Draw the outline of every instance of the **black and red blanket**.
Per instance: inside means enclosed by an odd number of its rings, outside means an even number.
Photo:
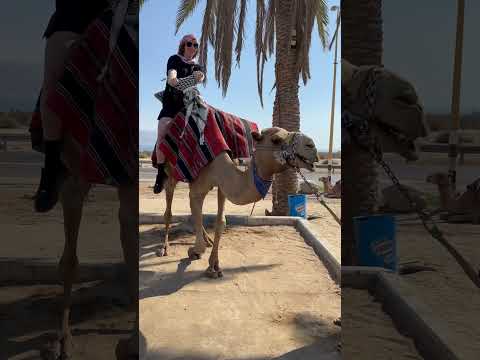
[[[204,145],[199,142],[200,134],[194,120],[191,117],[185,127],[185,116],[183,112],[179,112],[171,123],[166,136],[160,147],[168,162],[172,165],[174,170],[173,175],[178,181],[191,182],[197,178],[201,170],[212,161],[222,152],[227,151],[232,159],[252,157],[254,150],[254,142],[251,134],[258,131],[258,126],[254,123],[212,107],[208,106],[207,123],[204,130]],[[156,163],[155,150],[152,154],[152,164]]]
[[[64,132],[69,133],[80,146],[82,150],[80,167],[82,176],[89,182],[116,185],[136,182],[138,178],[138,115],[139,111],[138,92],[138,50],[133,39],[124,27],[120,32],[116,47],[111,59],[108,74],[100,84],[97,80],[109,55],[109,42],[112,12],[108,11],[90,25],[83,37],[73,47],[62,76],[55,91],[47,98],[47,104],[61,120]],[[32,144],[34,148],[41,151],[42,122],[37,103],[37,108],[32,119],[30,129],[32,136]]]

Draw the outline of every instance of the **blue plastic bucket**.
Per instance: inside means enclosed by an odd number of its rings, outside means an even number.
[[[376,215],[372,216],[354,217],[354,231],[357,247],[358,261],[360,266],[382,267],[395,271],[397,270],[396,226],[394,217],[386,215]]]
[[[289,215],[289,216],[302,217],[306,219],[307,217],[307,200],[306,195],[302,194],[297,194],[293,195],[288,195]]]

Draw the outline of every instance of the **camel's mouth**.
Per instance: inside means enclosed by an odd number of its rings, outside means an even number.
[[[313,171],[314,169],[314,162],[309,160],[306,158],[298,154],[296,154],[296,157],[300,162],[299,168],[305,168],[310,171]]]

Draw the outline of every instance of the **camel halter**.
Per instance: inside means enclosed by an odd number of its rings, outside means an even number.
[[[294,134],[290,142],[281,145],[279,150],[280,152],[280,160],[286,161],[284,162],[291,167],[295,167],[294,162],[297,157],[303,161],[307,161],[304,157],[300,155],[296,152],[296,148],[298,144],[298,139],[299,133],[294,133]],[[255,145],[256,150],[272,150],[272,152],[278,151],[277,147],[268,145]]]

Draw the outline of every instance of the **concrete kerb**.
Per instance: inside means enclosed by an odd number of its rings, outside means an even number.
[[[319,258],[324,264],[333,280],[340,285],[341,276],[340,263],[328,250],[323,244],[321,240],[315,236],[314,232],[310,229],[308,221],[298,217],[264,216],[225,215],[227,226],[290,226],[294,226],[304,239],[306,243],[312,247]],[[139,220],[140,225],[164,224],[164,219],[163,215],[145,213],[140,215]],[[192,223],[191,215],[173,215],[171,223],[185,222]],[[203,214],[204,227],[215,223],[216,214]]]
[[[460,358],[449,346],[445,340],[439,335],[440,326],[436,324],[434,319],[429,319],[424,315],[430,313],[424,306],[413,299],[414,298],[402,296],[395,283],[402,280],[393,272],[382,268],[366,267],[348,267],[344,266],[341,271],[342,281],[342,287],[346,287],[369,290],[382,304],[384,311],[390,316],[395,324],[401,332],[413,339],[418,350],[423,357],[427,359],[450,360],[459,360]]]

